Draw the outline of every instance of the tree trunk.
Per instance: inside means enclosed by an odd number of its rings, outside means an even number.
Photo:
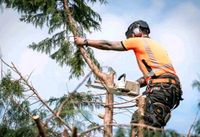
[[[99,69],[94,63],[89,56],[87,52],[84,48],[85,47],[79,47],[82,55],[84,59],[92,71],[99,79],[102,83],[102,84],[106,86],[107,91],[106,96],[106,105],[104,119],[104,126],[105,124],[104,131],[104,137],[112,137],[112,126],[109,124],[112,124],[113,110],[113,98],[112,89],[114,85],[114,75],[113,73],[109,74],[106,74],[100,71]],[[64,8],[67,14],[67,19],[66,21],[68,25],[69,23],[69,27],[72,32],[74,36],[78,36],[77,31],[78,33],[78,30],[75,21],[74,21],[68,6],[69,1],[67,0],[63,0]]]
[[[38,115],[34,116],[33,117],[33,118],[37,126],[39,134],[41,137],[46,137],[45,131],[41,123]]]
[[[143,120],[144,115],[145,103],[145,97],[144,96],[140,96],[138,99],[138,106],[139,120],[139,124],[142,125],[144,124],[144,118]],[[144,135],[143,131],[144,131],[142,126],[139,126],[138,129],[138,137],[144,137]]]
[[[104,121],[104,126],[105,124],[104,129],[104,137],[112,137],[112,126],[111,126],[113,119],[113,98],[112,89],[110,90],[106,93],[106,100],[105,104],[106,104],[105,110]]]

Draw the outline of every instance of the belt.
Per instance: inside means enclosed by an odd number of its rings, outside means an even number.
[[[156,83],[168,83],[177,84],[177,83],[174,79],[166,78],[158,78],[156,79],[151,79],[150,78],[149,83],[155,84]]]

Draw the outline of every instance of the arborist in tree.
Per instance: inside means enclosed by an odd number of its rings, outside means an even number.
[[[142,20],[139,20],[132,23],[128,28],[125,34],[127,39],[120,41],[96,40],[87,39],[79,37],[75,37],[74,41],[78,46],[82,46],[86,45],[92,47],[103,50],[110,50],[123,51],[132,50],[135,55],[140,69],[143,74],[143,76],[137,80],[141,87],[146,86],[146,91],[142,94],[146,95],[145,106],[145,113],[143,117],[145,124],[155,127],[159,128],[164,127],[170,118],[170,114],[172,109],[176,108],[179,104],[180,100],[182,100],[182,92],[180,84],[179,79],[165,50],[161,45],[149,37],[150,32],[150,28],[146,22]],[[131,123],[138,123],[137,110],[133,115]]]

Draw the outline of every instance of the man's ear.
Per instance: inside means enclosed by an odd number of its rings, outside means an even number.
[[[134,33],[132,33],[129,38],[131,38],[135,37]]]

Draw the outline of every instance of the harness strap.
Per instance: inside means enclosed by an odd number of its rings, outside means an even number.
[[[146,40],[144,39],[143,38],[144,46],[145,50],[153,64],[153,65],[157,67],[157,68],[153,70],[147,63],[144,59],[142,61],[144,65],[149,73],[147,75],[150,77],[155,76],[155,73],[163,69],[168,68],[173,68],[172,64],[165,64],[161,66],[159,66],[159,64],[155,57],[154,57],[153,53],[148,44]]]
[[[168,83],[177,84],[177,83],[174,79],[166,78],[159,78],[155,79],[150,79],[149,83],[151,84],[152,82],[152,84],[159,83]]]

